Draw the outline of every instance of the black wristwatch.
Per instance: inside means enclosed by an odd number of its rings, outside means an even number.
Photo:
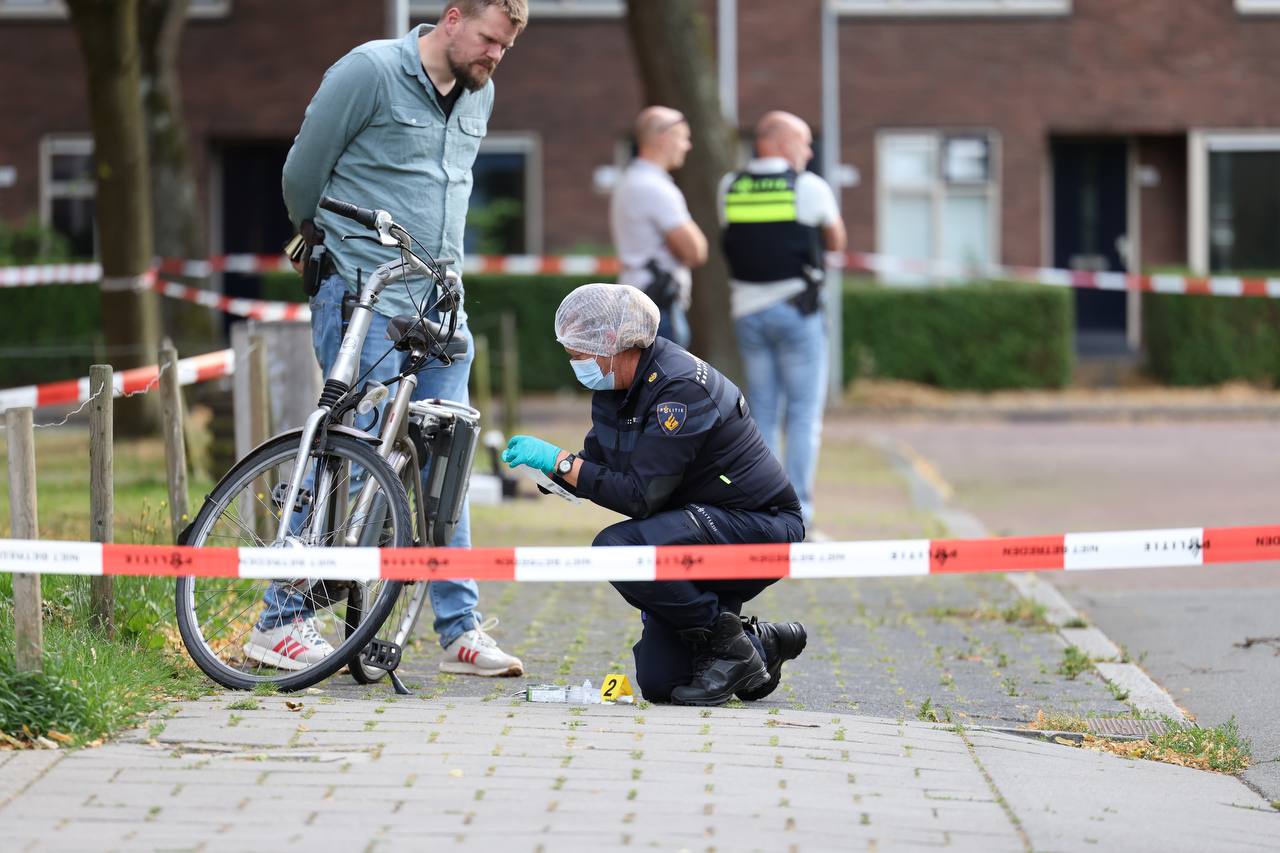
[[[570,452],[564,459],[556,463],[555,468],[556,473],[562,477],[564,477],[571,473],[576,456]]]

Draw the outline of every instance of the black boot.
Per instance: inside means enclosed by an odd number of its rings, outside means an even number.
[[[795,659],[802,653],[807,643],[807,634],[802,624],[797,622],[781,623],[760,622],[754,617],[742,617],[745,630],[755,633],[760,639],[765,651],[765,657],[769,678],[765,684],[755,689],[737,690],[737,697],[745,701],[752,701],[762,699],[772,693],[780,682],[782,664],[786,661]]]
[[[680,638],[693,651],[693,681],[688,685],[674,688],[670,694],[673,704],[707,706],[724,704],[736,691],[749,691],[758,689],[769,681],[769,672],[744,631],[739,617],[728,611],[720,613],[712,627],[680,630]]]

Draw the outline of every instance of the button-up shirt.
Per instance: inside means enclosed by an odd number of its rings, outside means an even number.
[[[494,95],[492,80],[477,92],[463,91],[447,120],[420,59],[418,40],[424,28],[417,27],[399,40],[377,40],[357,47],[330,68],[307,109],[303,123],[286,160],[283,175],[284,200],[295,226],[311,217],[326,233],[325,247],[332,253],[338,273],[354,288],[357,268],[366,276],[380,265],[397,258],[395,251],[364,240],[340,241],[342,234],[371,234],[356,223],[316,207],[324,194],[362,207],[386,210],[435,256],[454,258],[461,269],[465,220],[472,187],[472,170],[492,110]],[[403,283],[394,283],[384,291],[375,309],[386,316],[416,312],[425,295],[425,280],[417,279],[411,296]]]
[[[765,443],[738,388],[709,364],[661,337],[643,353],[629,389],[594,392],[592,400],[592,427],[585,440],[575,492],[600,505],[636,519],[693,503],[744,510],[799,509],[797,497],[779,462]]]

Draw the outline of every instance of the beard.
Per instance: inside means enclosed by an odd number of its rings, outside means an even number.
[[[484,87],[488,82],[494,69],[481,60],[466,63],[458,61],[454,51],[451,46],[446,52],[446,58],[451,72],[455,78],[467,91],[474,92]]]

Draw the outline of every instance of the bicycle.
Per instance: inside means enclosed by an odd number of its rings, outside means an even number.
[[[446,545],[460,519],[479,432],[479,412],[464,404],[445,400],[411,401],[419,371],[434,360],[446,364],[468,352],[467,339],[456,332],[461,301],[450,259],[436,259],[387,213],[324,197],[319,206],[363,225],[378,236],[349,235],[341,239],[369,239],[399,251],[400,259],[383,264],[363,283],[317,405],[301,427],[275,436],[248,453],[223,476],[179,538],[179,544],[265,547],[281,551],[267,578],[178,578],[175,595],[178,629],[188,653],[204,673],[222,686],[244,690],[269,682],[284,692],[308,687],[347,666],[355,681],[369,684],[388,675],[397,692],[408,693],[394,672],[424,604],[428,584],[377,579],[376,560],[370,577],[330,580],[290,576],[291,549],[322,547],[370,548]],[[386,386],[356,376],[378,295],[388,286],[416,275],[426,276],[437,299],[389,322],[387,333],[403,356],[395,394],[382,411],[377,436],[349,425],[355,413],[369,414],[390,395]],[[268,660],[249,658],[243,646],[267,594],[297,597],[316,615],[313,625],[333,650],[313,663],[300,662],[283,639]],[[414,587],[412,595],[401,595],[406,584]]]

